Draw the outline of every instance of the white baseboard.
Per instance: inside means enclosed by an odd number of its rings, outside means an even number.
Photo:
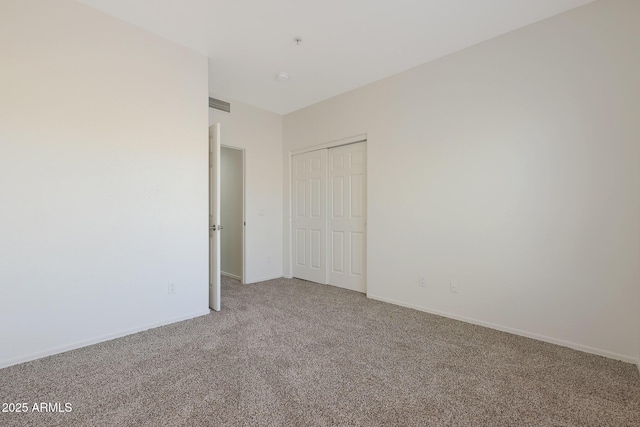
[[[207,310],[158,322],[151,323],[146,325],[131,329],[101,336],[86,340],[80,341],[31,354],[12,359],[0,361],[0,369],[19,364],[39,359],[45,357],[66,352],[99,343],[122,337],[147,330],[209,314],[210,310]]]
[[[252,279],[251,281],[247,281],[246,284],[250,284],[262,282],[266,281],[280,279],[284,277],[280,275],[280,276],[269,277],[256,279]]]
[[[430,309],[370,294],[366,294],[368,298],[401,306],[432,314],[481,326],[533,339],[570,348],[584,352],[609,358],[624,361],[624,362],[637,364],[640,371],[640,362],[636,358],[619,354],[558,339],[546,336],[528,332],[471,318],[460,316],[445,312]]]
[[[242,281],[242,277],[232,274],[224,272],[221,272],[221,275],[232,278],[237,280]]]

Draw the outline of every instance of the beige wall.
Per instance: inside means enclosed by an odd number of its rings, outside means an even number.
[[[231,114],[209,108],[209,119],[211,124],[217,122],[221,123],[221,143],[228,146],[245,149],[246,180],[245,185],[246,208],[245,247],[245,283],[252,283],[275,278],[282,277],[282,226],[283,222],[282,203],[283,198],[282,183],[282,116],[233,100],[220,97],[213,94],[211,95],[231,103]]]
[[[165,323],[208,313],[207,158],[207,58],[76,2],[64,0],[3,0],[0,5],[0,201],[0,367],[96,342]],[[176,284],[176,294],[168,295],[168,283]]]
[[[284,188],[289,189],[288,152],[360,134],[368,134],[368,296],[486,325],[630,361],[639,360],[640,251],[639,77],[640,2],[619,0],[594,3],[285,116],[284,121]],[[284,202],[285,275],[290,275],[289,196],[287,189]],[[428,288],[418,287],[418,274],[427,276]],[[449,292],[449,281],[457,282],[458,294]]]
[[[221,223],[224,228],[221,234],[221,272],[236,278],[242,278],[242,262],[243,254],[242,250],[243,208],[243,151],[226,147],[221,147],[221,176]]]

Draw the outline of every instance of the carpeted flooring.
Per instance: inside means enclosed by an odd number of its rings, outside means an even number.
[[[640,375],[633,365],[368,299],[358,293],[296,280],[281,279],[248,286],[225,278],[222,289],[223,311],[0,370],[0,402],[28,402],[29,413],[0,414],[0,426],[500,426],[640,426]],[[41,413],[31,411],[34,402],[71,403],[72,412]]]

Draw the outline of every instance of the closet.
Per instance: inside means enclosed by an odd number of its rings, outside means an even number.
[[[319,283],[333,285],[360,292],[366,292],[366,141],[308,152],[292,156],[292,268],[294,277]]]

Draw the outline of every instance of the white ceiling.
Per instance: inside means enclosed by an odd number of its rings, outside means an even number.
[[[209,86],[212,94],[235,99],[281,114],[287,113],[378,80],[573,8],[589,3],[594,0],[178,0],[78,0],[84,3],[209,56]],[[282,70],[291,75],[288,81],[280,82],[275,77]],[[304,39],[299,46],[293,40],[298,36]]]

